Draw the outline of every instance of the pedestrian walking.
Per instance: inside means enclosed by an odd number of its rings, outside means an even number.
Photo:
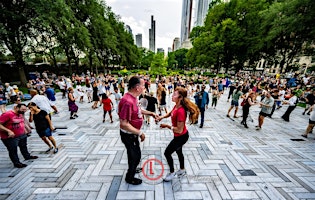
[[[239,98],[244,94],[240,91],[242,90],[242,86],[238,86],[236,90],[233,92],[232,97],[231,105],[228,111],[227,116],[228,117],[230,117],[229,114],[231,110],[235,107],[234,118],[237,118],[238,117],[237,114],[239,103]],[[220,89],[219,92],[220,94]]]

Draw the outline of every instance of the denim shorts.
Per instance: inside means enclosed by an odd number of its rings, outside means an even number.
[[[41,138],[44,137],[48,137],[52,136],[52,130],[51,132],[50,128],[47,128],[46,130],[38,132],[38,134]]]
[[[6,105],[7,104],[7,100],[0,100],[0,105]]]
[[[231,103],[232,106],[239,106],[239,102],[237,101],[232,100]]]

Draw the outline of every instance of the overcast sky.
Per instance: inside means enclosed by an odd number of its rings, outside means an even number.
[[[181,13],[182,13],[182,0],[106,0],[107,5],[111,7],[113,12],[121,17],[121,19],[125,24],[130,26],[132,30],[134,36],[139,33],[143,34],[142,35],[142,43],[143,47],[149,48],[149,29],[151,25],[151,15],[153,15],[156,22],[156,48],[164,48],[166,53],[168,47],[172,47],[173,39],[176,37],[180,37]]]

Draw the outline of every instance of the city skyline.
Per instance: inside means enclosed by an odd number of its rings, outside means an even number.
[[[130,26],[134,34],[142,34],[142,46],[149,49],[149,28],[151,27],[151,23],[150,19],[151,15],[154,15],[154,19],[157,23],[156,28],[156,36],[155,40],[156,42],[155,47],[160,48],[167,49],[172,46],[174,37],[180,37],[181,16],[182,10],[182,0],[149,0],[145,1],[141,0],[132,0],[128,1],[118,0],[109,0],[105,3],[112,8],[112,11],[120,17],[121,21]]]

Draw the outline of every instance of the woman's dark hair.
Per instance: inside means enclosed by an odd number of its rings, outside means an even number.
[[[102,99],[107,99],[108,97],[105,93],[103,94],[102,95]]]
[[[40,109],[36,104],[37,103],[31,102],[29,103],[28,103],[27,107],[33,106],[32,107],[34,106],[35,108],[35,106]]]
[[[134,77],[131,77],[128,83],[128,90],[135,88],[139,83],[140,85],[140,77],[136,76],[132,76]]]

